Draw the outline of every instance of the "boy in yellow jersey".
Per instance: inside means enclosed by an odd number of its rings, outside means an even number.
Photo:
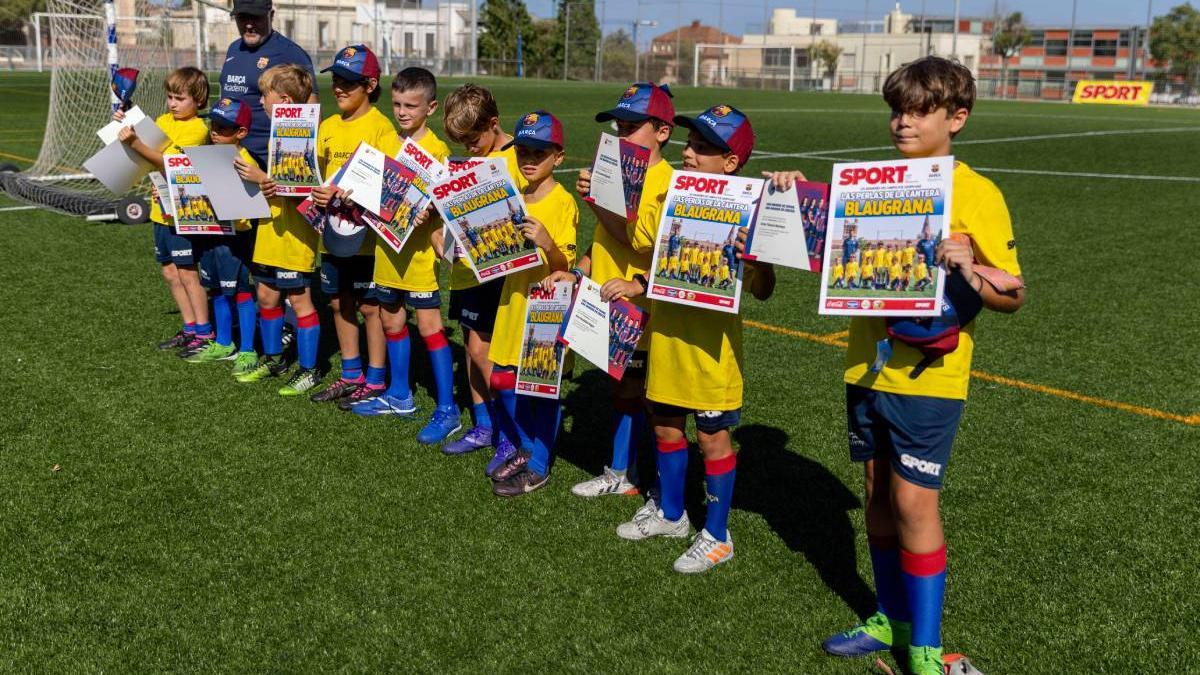
[[[975,328],[970,320],[960,327],[957,349],[928,364],[920,351],[896,339],[892,356],[880,367],[871,368],[877,359],[877,343],[887,339],[888,320],[855,316],[851,321],[845,375],[850,458],[864,463],[867,537],[878,597],[878,612],[858,626],[825,641],[825,651],[839,656],[856,656],[883,650],[908,650],[908,671],[920,675],[942,675],[943,665],[940,631],[946,567],[946,548],[939,512],[939,493],[967,394]],[[1024,290],[997,291],[973,270],[976,265],[996,267],[1018,277],[1020,273],[1011,223],[1004,198],[994,184],[959,161],[953,168],[953,203],[948,225],[955,235],[940,242],[933,261],[945,268],[948,301],[953,305],[971,302],[1008,314],[1022,307]],[[975,100],[975,81],[968,68],[941,57],[924,57],[893,71],[884,82],[883,95],[891,109],[890,128],[894,146],[906,158],[943,157],[952,153],[952,138],[964,128]]]
[[[651,400],[661,495],[653,512],[640,509],[631,520],[617,527],[617,535],[631,542],[657,536],[687,538],[690,528],[683,505],[688,461],[686,426],[688,415],[694,417],[699,445],[704,457],[707,491],[705,524],[686,552],[673,563],[678,573],[702,573],[733,558],[734,550],[727,523],[734,485],[736,461],[730,430],[740,421],[743,385],[742,324],[740,315],[699,309],[668,302],[652,301],[650,311],[652,315],[647,396]],[[717,105],[695,117],[676,116],[675,123],[690,130],[683,154],[683,170],[718,175],[736,174],[751,156],[755,137],[747,116],[729,105]],[[764,301],[774,292],[775,276],[772,265],[746,263],[743,282],[754,297]],[[648,223],[634,232],[635,247],[653,243],[655,227]],[[790,189],[799,175],[791,172],[770,175],[779,190]],[[742,228],[732,249],[736,261],[741,256],[747,232]]]
[[[615,122],[618,137],[650,149],[637,216],[632,224],[622,215],[614,214],[589,203],[597,221],[592,245],[579,261],[576,271],[579,276],[588,276],[602,285],[602,296],[607,300],[627,296],[642,286],[634,278],[645,275],[650,268],[653,246],[634,248],[631,244],[631,234],[638,223],[644,221],[657,227],[672,170],[661,154],[670,139],[675,111],[667,86],[643,82],[633,84],[624,91],[613,108],[596,114],[595,120],[600,123]],[[646,419],[645,388],[646,348],[648,337],[646,333],[629,361],[623,378],[614,384],[614,410],[612,456],[602,475],[573,486],[572,493],[584,497],[638,493],[638,489],[628,476],[630,468],[638,465],[637,450],[643,439]],[[590,171],[580,171],[575,188],[580,196],[588,196],[590,189]],[[678,275],[687,273],[688,260],[680,255]],[[643,457],[647,470],[641,473],[647,479],[652,478],[648,457]],[[633,301],[644,309],[649,305],[644,297]]]
[[[491,365],[488,354],[504,281],[503,277],[480,284],[462,255],[456,255],[450,274],[450,319],[458,321],[463,329],[474,424],[464,436],[448,444],[442,449],[446,454],[457,455],[496,445],[496,452],[488,466],[487,475],[516,455],[517,447],[496,437],[492,415],[494,406],[490,389]],[[524,190],[529,183],[519,169],[515,151],[509,144],[512,139],[501,127],[498,106],[490,90],[468,82],[449,94],[444,105],[445,130],[450,140],[462,146],[472,157],[502,157],[518,190]],[[434,235],[435,250],[443,251],[443,233],[440,229]],[[483,255],[486,249],[481,238],[475,245]]]
[[[840,259],[834,262],[831,274],[832,281],[831,288],[846,288],[845,277],[845,268]]]
[[[876,269],[873,260],[874,256],[864,256],[860,271],[861,286],[865,288],[877,288],[879,284],[879,279],[876,273]]]
[[[407,399],[411,357],[406,305],[411,306],[432,367],[435,383],[436,405],[429,423],[418,432],[417,440],[424,444],[439,443],[461,428],[458,411],[453,398],[453,370],[452,357],[441,317],[441,299],[437,276],[437,257],[431,235],[442,226],[429,209],[415,219],[414,231],[398,253],[379,238],[376,244],[374,274],[375,291],[380,307],[381,328],[387,339],[387,357],[392,383],[384,396],[350,403],[350,409],[357,414],[374,414],[389,405],[389,398]],[[427,120],[438,108],[436,78],[424,68],[410,67],[399,72],[391,84],[392,111],[402,138],[410,138],[438,161],[444,163],[450,155],[449,147],[427,126]]]
[[[902,291],[906,290],[907,283],[904,278],[904,270],[900,262],[898,254],[893,257],[893,261],[888,270],[888,285],[891,290],[895,290]]]
[[[317,234],[297,210],[300,199],[276,196],[276,183],[263,172],[256,163],[239,160],[235,165],[243,179],[258,182],[271,207],[272,220],[259,222],[255,239],[252,270],[256,285],[263,355],[257,357],[252,349],[242,351],[235,362],[234,375],[238,382],[248,383],[280,375],[288,370],[288,364],[283,357],[284,301],[290,303],[298,318],[305,317],[304,326],[300,326],[298,350],[303,362],[315,367],[316,339],[311,330],[316,314],[310,287],[316,264]],[[264,108],[269,115],[275,105],[307,102],[313,91],[313,77],[307,70],[297,65],[285,64],[266,69],[258,81]],[[250,300],[239,295],[239,319],[242,330],[249,330],[254,324],[253,315],[246,306]]]
[[[160,207],[159,201],[169,201],[169,195],[156,195],[151,204],[150,218],[154,225],[155,258],[160,265],[163,276],[183,320],[183,326],[174,336],[158,344],[159,350],[178,349],[181,356],[187,357],[207,347],[213,336],[209,318],[207,295],[200,282],[197,266],[202,254],[193,239],[176,233],[169,218]],[[197,112],[208,104],[209,86],[207,76],[195,67],[184,67],[171,72],[163,82],[168,111],[154,121],[171,142],[163,153],[142,143],[131,126],[121,129],[118,138],[160,171],[164,169],[163,154],[182,154],[182,148],[208,144],[208,128]],[[112,118],[119,121],[124,119],[124,112],[116,111]]]
[[[859,277],[859,265],[852,256],[845,264],[845,276],[848,288],[853,289],[860,288]],[[867,255],[863,255],[865,260]]]
[[[516,365],[522,349],[522,327],[525,322],[531,285],[553,273],[568,270],[575,262],[579,211],[574,197],[553,178],[553,170],[563,163],[565,139],[560,121],[542,109],[522,116],[515,127],[512,141],[504,147],[515,149],[520,172],[528,181],[523,196],[528,212],[521,225],[523,238],[539,248],[546,267],[526,270],[505,276],[489,354],[493,366],[489,383],[497,401],[496,418],[501,436],[523,449],[492,473],[494,495],[510,497],[522,495],[543,487],[549,479],[552,452],[561,420],[561,408],[558,400],[516,395]],[[535,367],[544,372],[549,370],[545,350],[537,349]]]
[[[923,255],[918,255],[914,265],[911,277],[912,283],[912,290],[917,291],[922,291],[926,289],[931,282],[929,271]]]
[[[382,374],[387,352],[372,279],[374,270],[375,234],[363,223],[332,222],[340,215],[331,212],[321,237],[321,290],[329,298],[343,366],[341,378],[353,380],[362,377],[358,316],[360,310],[365,318],[369,365],[374,373]],[[379,84],[380,66],[375,55],[363,45],[351,45],[335,54],[334,63],[320,72],[332,72],[332,89],[339,112],[322,121],[317,137],[316,152],[323,176],[332,177],[349,159],[360,143],[366,143],[389,156],[395,156],[401,147],[394,125],[373,105],[382,94]],[[289,393],[298,395],[313,390],[321,377],[315,369],[302,369],[288,382]],[[325,210],[334,198],[346,198],[333,186],[322,186],[312,190],[312,202]],[[399,400],[390,409],[401,415],[415,413],[415,406],[411,401]]]
[[[205,246],[200,264],[201,280],[211,297],[216,339],[206,347],[186,359],[190,362],[210,362],[232,359],[239,350],[233,343],[233,327],[237,298],[248,296],[252,289],[249,266],[252,257],[255,220],[240,219],[234,222],[235,233],[231,236],[212,236],[209,244]],[[239,158],[246,163],[254,163],[254,158],[240,143],[249,133],[252,122],[251,107],[236,99],[222,98],[210,111],[210,139],[214,145],[235,145],[238,149]],[[254,321],[256,317],[251,312],[248,324],[241,327],[241,348],[253,352]]]
[[[901,259],[902,265],[909,266],[913,264],[915,259],[916,251],[913,241],[910,240],[906,242],[905,248],[901,251]]]

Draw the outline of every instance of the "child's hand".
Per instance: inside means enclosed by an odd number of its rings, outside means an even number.
[[[433,208],[432,206],[428,206],[415,216],[413,220],[413,227],[419,227],[425,224],[430,219]]]
[[[272,179],[266,178],[258,184],[265,199],[270,199],[277,197],[277,183]]]
[[[577,193],[582,197],[587,197],[590,193],[590,170],[586,169],[581,169],[576,184]]]
[[[543,250],[547,250],[554,247],[554,243],[544,225],[536,219],[526,214],[525,220],[520,225],[521,233],[525,238]]]
[[[451,262],[444,254],[445,242],[445,234],[444,229],[438,228],[430,234],[430,240],[435,252],[438,257]]]
[[[552,291],[555,284],[564,281],[569,281],[575,284],[576,278],[574,272],[562,270],[553,272],[542,280],[540,284],[543,290],[548,291]]]
[[[319,207],[323,209],[327,208],[330,202],[336,195],[337,189],[330,185],[323,185],[314,187],[310,195],[313,202]]]
[[[638,281],[618,279],[612,279],[601,286],[601,298],[607,302],[620,298],[626,299],[640,296],[644,294],[646,290]]]
[[[122,122],[125,116],[125,112],[121,109],[117,109],[117,110],[113,112],[112,119],[113,121]]]
[[[261,185],[265,181],[269,180],[268,175],[256,163],[246,162],[242,157],[236,157],[234,163],[234,168],[243,180]]]
[[[772,183],[776,191],[785,192],[791,188],[797,181],[805,181],[806,179],[803,173],[799,171],[790,171],[768,172],[765,171],[761,174]]]
[[[131,144],[139,139],[132,126],[127,126],[122,128],[118,132],[118,140],[125,144]]]
[[[973,266],[974,258],[970,242],[952,238],[944,239],[938,246],[935,253],[935,262],[942,265],[949,271],[960,270],[967,281],[973,284],[974,276]]]
[[[748,227],[741,227],[738,230],[734,245],[737,260],[742,260],[743,254],[744,254],[748,237]],[[753,264],[753,261],[744,261],[748,264]]]

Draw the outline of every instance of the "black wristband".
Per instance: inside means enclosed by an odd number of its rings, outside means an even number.
[[[632,280],[636,281],[643,286],[643,292],[648,291],[648,281],[645,275],[639,273],[632,276]]]

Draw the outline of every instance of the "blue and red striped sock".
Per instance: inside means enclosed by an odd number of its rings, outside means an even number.
[[[490,429],[493,427],[490,412],[490,407],[487,402],[472,403],[472,413],[474,420],[475,426]]]
[[[894,535],[875,535],[868,533],[868,546],[876,588],[878,611],[894,621],[910,622],[911,618],[900,572],[900,552],[898,538]]]
[[[232,345],[234,306],[234,298],[223,294],[219,294],[213,297],[213,317],[215,321],[215,340],[219,345],[226,346]]]
[[[444,331],[440,331],[423,337],[431,364],[435,382],[437,407],[443,409],[454,408],[453,391],[453,367],[451,351]]]
[[[727,457],[714,460],[705,460],[707,499],[707,510],[705,528],[717,541],[726,541],[728,521],[736,474],[736,455],[732,454]]]
[[[630,465],[636,462],[637,446],[643,432],[645,421],[645,410],[640,399],[616,399],[615,404],[612,459],[610,468],[619,473],[627,471]]]
[[[674,441],[656,440],[658,470],[660,486],[659,506],[668,520],[676,521],[684,515],[684,495],[688,458],[688,443],[686,437]]]
[[[516,373],[512,368],[504,367],[494,367],[490,379],[490,385],[495,397],[493,405],[494,420],[501,434],[518,448],[531,448],[531,442],[517,421],[517,399],[515,391]]]
[[[194,336],[196,332],[196,324],[193,322],[184,322],[183,327],[183,331],[185,335],[190,336]]]
[[[236,297],[237,313],[239,324],[239,351],[245,353],[254,352],[254,344],[257,327],[257,316],[258,310],[257,305],[252,294],[248,292],[239,292]]]
[[[205,339],[212,339],[214,336],[213,328],[210,322],[196,323],[196,331],[195,333],[198,338]]]
[[[304,316],[297,316],[297,350],[298,362],[301,368],[310,369],[316,367],[320,333],[319,315],[315,311]]]
[[[343,358],[341,367],[342,369],[341,378],[348,380],[358,380],[363,377],[362,359],[360,355],[355,357]]]
[[[387,344],[388,366],[391,378],[386,393],[401,399],[406,399],[412,395],[409,383],[409,368],[411,347],[408,328],[404,326],[400,331],[386,333]]]
[[[280,355],[283,349],[282,342],[282,335],[284,316],[285,311],[282,306],[272,308],[264,308],[260,310],[263,351],[265,355],[272,356]]]
[[[912,631],[911,646],[941,647],[940,634],[946,577],[946,547],[944,543],[937,551],[923,554],[915,554],[901,548],[899,553],[901,575],[912,619]]]
[[[380,366],[368,365],[366,372],[366,385],[372,387],[383,387],[386,383],[386,376],[387,370],[386,366]]]

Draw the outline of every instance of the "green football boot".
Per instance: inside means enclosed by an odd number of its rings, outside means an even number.
[[[239,378],[253,370],[257,364],[258,358],[257,353],[253,351],[247,352],[239,352],[234,360],[234,364],[232,373],[235,378]]]
[[[909,650],[909,672],[915,675],[944,675],[943,650],[939,647],[917,646],[911,646]]]
[[[880,612],[876,612],[862,623],[846,631],[830,637],[821,646],[830,655],[846,657],[857,657],[876,652],[887,651],[896,645],[902,648],[908,644],[911,636],[911,624],[907,622],[893,621]]]
[[[260,381],[269,377],[276,377],[286,372],[289,366],[287,362],[279,355],[264,355],[259,357],[253,368],[243,375],[236,378],[239,383],[251,383]]]
[[[292,376],[284,386],[279,389],[278,393],[282,396],[295,396],[307,393],[317,387],[321,381],[321,377],[315,368],[299,368]]]
[[[221,345],[213,341],[200,350],[189,355],[184,360],[190,363],[208,363],[231,359],[237,351],[235,345]]]

